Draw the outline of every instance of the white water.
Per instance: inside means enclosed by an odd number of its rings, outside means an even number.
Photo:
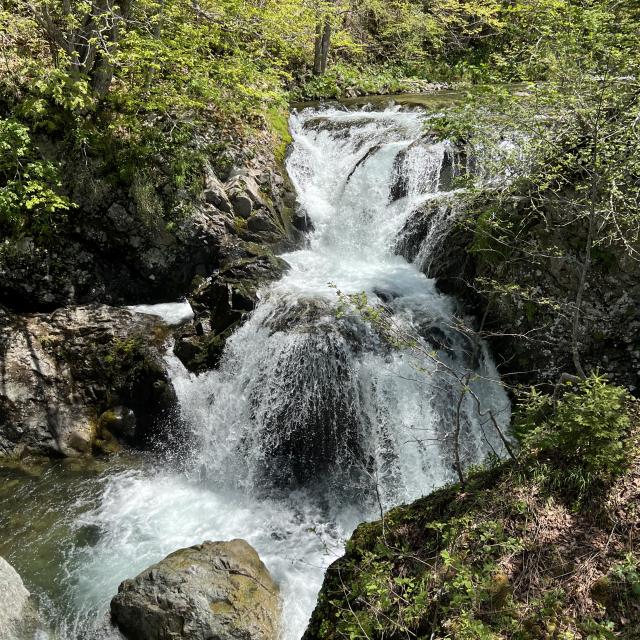
[[[178,326],[187,322],[193,319],[194,315],[191,305],[187,302],[179,302],[177,303],[162,303],[150,305],[137,305],[126,307],[132,312],[160,317],[168,326]]]
[[[284,601],[284,640],[296,640],[303,634],[327,566],[341,554],[345,539],[359,522],[378,517],[379,510],[418,497],[454,479],[451,436],[460,389],[455,379],[471,369],[476,373],[471,385],[486,408],[493,408],[503,428],[509,421],[509,404],[485,349],[456,330],[455,301],[442,295],[417,267],[391,252],[397,235],[411,213],[428,200],[440,197],[440,171],[448,146],[421,140],[425,114],[390,109],[383,112],[308,111],[292,117],[293,144],[288,166],[301,205],[314,227],[305,248],[284,256],[292,268],[282,279],[262,292],[261,303],[248,322],[229,340],[220,370],[199,376],[189,375],[175,358],[170,364],[184,419],[195,441],[182,470],[130,471],[105,479],[100,503],[74,523],[76,528],[91,526],[101,533],[95,546],[76,548],[68,554],[64,584],[76,615],[68,619],[62,636],[94,638],[96,621],[121,582],[172,551],[208,539],[244,538],[254,545],[280,585]],[[336,287],[346,293],[366,292],[373,303],[383,297],[401,328],[422,334],[425,351],[437,350],[440,364],[391,347],[358,317],[336,317]],[[463,403],[461,446],[464,463],[479,462],[492,450],[502,450],[497,435],[479,416],[469,396]]]

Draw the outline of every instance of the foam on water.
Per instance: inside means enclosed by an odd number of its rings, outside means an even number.
[[[176,303],[162,303],[150,305],[140,305],[128,306],[127,309],[135,313],[157,316],[161,318],[164,322],[170,326],[177,326],[185,323],[194,318],[194,314],[191,305],[187,302],[178,302]]]
[[[98,505],[75,520],[73,527],[98,531],[95,544],[68,550],[63,579],[73,614],[65,617],[61,638],[94,637],[119,583],[176,549],[211,539],[245,538],[254,545],[282,588],[284,640],[297,640],[303,633],[327,566],[342,553],[344,541],[359,521],[379,516],[378,495],[384,508],[418,497],[453,479],[451,431],[460,390],[458,379],[469,373],[470,385],[485,410],[491,408],[504,428],[509,422],[509,403],[484,345],[460,330],[455,301],[437,292],[433,282],[392,250],[396,237],[411,214],[429,200],[456,196],[442,194],[441,171],[450,147],[424,137],[425,113],[391,108],[384,111],[309,110],[292,116],[293,147],[287,162],[301,207],[314,226],[306,247],[284,256],[291,268],[281,280],[262,291],[260,306],[228,342],[219,370],[194,377],[175,358],[168,358],[182,413],[194,445],[181,470],[138,470],[105,477]],[[358,316],[337,317],[336,287],[346,293],[366,292],[372,301],[384,300],[399,328],[419,334],[424,354],[438,352],[436,360],[391,346]],[[501,442],[469,394],[462,403],[461,452],[464,463],[479,462],[489,451],[501,452]],[[162,312],[173,317],[175,308]]]

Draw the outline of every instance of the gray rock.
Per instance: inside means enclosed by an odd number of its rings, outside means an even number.
[[[132,217],[123,206],[115,202],[107,211],[107,216],[112,222],[114,226],[118,231],[123,232],[129,230],[132,226]]]
[[[216,176],[211,168],[207,167],[205,171],[205,182],[204,197],[207,202],[213,205],[221,211],[228,213],[232,213],[232,206],[223,184]]]
[[[230,262],[218,274],[202,282],[190,295],[189,300],[195,314],[194,321],[176,332],[174,353],[190,371],[198,372],[217,367],[227,336],[246,319],[257,303],[259,289],[266,284],[281,277],[288,267],[285,261],[266,251],[263,254],[240,258]]]
[[[234,196],[232,200],[233,208],[235,214],[244,219],[248,218],[251,214],[253,209],[253,201],[247,194],[241,193]]]
[[[244,540],[233,540],[229,542],[208,542],[174,552],[133,579],[124,581],[111,602],[112,621],[129,640],[275,640],[278,636],[280,612],[279,590],[255,550]]]
[[[262,193],[260,186],[254,177],[247,175],[236,175],[227,182],[225,187],[231,198],[236,214],[242,217],[248,217],[253,209],[263,208],[268,209],[270,208],[269,204]],[[250,208],[246,202],[247,198],[250,202]]]
[[[240,176],[246,176],[250,175],[248,169],[244,167],[234,167],[230,170],[229,175],[229,179]]]
[[[247,221],[247,227],[250,231],[257,232],[263,232],[278,233],[279,231],[278,227],[267,213],[261,212],[257,212],[250,216]]]
[[[3,377],[0,386],[0,454],[19,455],[25,452],[71,456],[88,454],[101,439],[100,427],[107,419],[97,420],[107,410],[120,406],[122,421],[114,413],[108,426],[123,434],[132,433],[130,424],[135,423],[135,444],[142,444],[153,436],[159,436],[176,400],[163,357],[165,328],[159,320],[152,316],[132,313],[125,309],[96,305],[57,310],[51,314],[16,315],[0,308],[0,368]]]
[[[22,634],[22,628],[29,613],[29,592],[25,587],[19,575],[10,564],[0,557],[0,608],[0,637],[4,640],[17,640]]]

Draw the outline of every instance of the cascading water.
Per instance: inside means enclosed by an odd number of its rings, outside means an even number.
[[[282,588],[284,639],[295,640],[303,633],[327,565],[340,555],[345,538],[359,521],[378,517],[380,509],[413,499],[455,478],[453,434],[457,425],[462,463],[479,462],[491,451],[501,453],[501,441],[488,418],[488,410],[503,428],[509,423],[509,404],[484,346],[461,328],[454,300],[440,294],[418,268],[392,252],[397,236],[413,212],[440,197],[445,204],[456,195],[443,193],[451,173],[451,149],[424,136],[425,112],[390,109],[383,111],[307,110],[291,117],[293,143],[287,166],[301,205],[313,228],[305,248],[283,256],[292,267],[280,281],[266,288],[253,315],[229,340],[219,370],[197,376],[189,375],[175,358],[169,360],[185,423],[191,429],[195,447],[179,471],[128,470],[105,478],[98,503],[75,517],[74,530],[93,531],[91,544],[76,545],[65,554],[63,584],[70,607],[58,632],[62,638],[93,638],[119,582],[176,549],[210,539],[244,538],[254,545]],[[345,294],[365,292],[371,304],[383,303],[395,327],[417,337],[419,350],[394,346],[356,313],[339,314],[336,288]],[[462,378],[472,391],[460,398]]]

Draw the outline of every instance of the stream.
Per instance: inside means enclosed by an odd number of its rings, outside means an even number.
[[[111,639],[121,637],[107,624],[106,613],[119,584],[176,549],[205,541],[244,538],[254,546],[278,583],[283,597],[283,640],[298,640],[304,632],[327,566],[341,555],[347,538],[359,522],[378,518],[382,510],[419,497],[455,479],[453,425],[459,424],[459,456],[463,465],[481,462],[489,453],[503,454],[501,439],[487,417],[489,409],[503,430],[509,425],[509,402],[485,345],[464,330],[459,305],[419,271],[438,235],[446,231],[458,192],[450,185],[456,162],[450,145],[425,136],[428,110],[396,107],[308,108],[293,114],[290,123],[293,141],[287,160],[288,171],[311,228],[304,247],[282,256],[291,267],[284,277],[261,292],[260,303],[247,322],[229,340],[219,369],[195,377],[175,357],[167,357],[191,445],[169,464],[142,457],[88,463],[58,462],[30,470],[0,469],[0,553],[16,567],[37,597],[48,626],[40,635],[51,640]],[[394,331],[415,337],[416,345],[395,344],[341,301],[341,296],[365,292],[369,304],[383,304]],[[426,206],[434,217],[414,264],[393,253],[408,219]],[[468,379],[471,392],[461,397],[460,379]],[[162,313],[179,313],[169,304]]]

